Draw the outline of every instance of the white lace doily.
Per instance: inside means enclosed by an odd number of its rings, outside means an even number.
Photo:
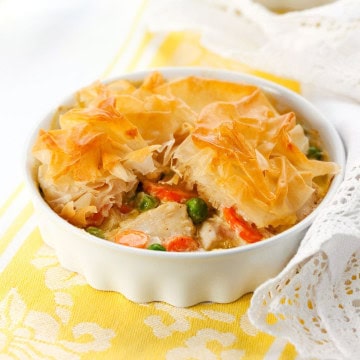
[[[274,279],[262,285],[255,291],[249,313],[249,317],[255,325],[272,334],[283,337],[294,343],[303,356],[327,359],[356,359],[360,352],[360,166],[356,166],[349,171],[333,202],[322,212],[306,235],[297,254],[291,261],[283,272]]]
[[[297,254],[277,277],[260,286],[254,293],[248,315],[256,327],[276,336],[285,338],[294,344],[302,357],[309,358],[347,360],[360,358],[360,104],[349,99],[360,101],[360,0],[325,1],[287,0],[290,9],[302,8],[316,4],[328,4],[299,11],[292,11],[279,15],[259,4],[266,3],[271,6],[286,2],[276,0],[236,0],[228,1],[182,0],[153,3],[153,11],[149,21],[152,30],[176,30],[191,29],[200,31],[204,45],[222,55],[240,60],[256,68],[299,80],[307,97],[318,105],[328,119],[333,122],[343,139],[347,150],[347,164],[344,181],[333,200],[316,219],[303,241]],[[341,97],[335,96],[318,89],[324,86]]]

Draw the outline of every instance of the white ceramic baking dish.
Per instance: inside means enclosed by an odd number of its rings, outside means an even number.
[[[163,301],[176,306],[184,307],[207,301],[226,303],[234,301],[246,293],[252,291],[263,282],[279,273],[296,251],[303,236],[315,217],[333,196],[342,179],[342,172],[334,178],[328,193],[317,209],[302,221],[285,232],[264,241],[232,249],[207,252],[190,252],[184,253],[151,251],[123,246],[93,236],[63,220],[50,208],[41,196],[38,186],[35,162],[30,152],[40,128],[49,128],[54,112],[40,122],[27,145],[26,152],[26,180],[37,215],[40,231],[44,241],[54,249],[62,266],[83,275],[91,286],[97,289],[115,291],[135,302]],[[337,162],[343,169],[345,161],[345,152],[340,138],[334,128],[318,111],[312,104],[297,94],[283,87],[263,79],[235,72],[213,69],[191,68],[164,68],[159,70],[168,79],[191,75],[201,76],[229,81],[253,84],[259,86],[280,106],[284,106],[295,111],[308,124],[319,131],[324,146],[328,152],[331,160]],[[131,81],[141,81],[151,71],[144,71],[125,75],[121,77]],[[70,97],[61,104],[68,104],[73,99]]]

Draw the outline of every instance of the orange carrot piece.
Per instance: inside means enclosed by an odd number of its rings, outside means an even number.
[[[125,230],[120,232],[115,236],[114,240],[116,243],[132,247],[141,248],[145,248],[149,240],[149,236],[145,233],[141,231],[135,230]]]
[[[122,214],[126,214],[132,211],[133,209],[134,208],[127,204],[122,204],[119,209],[119,210]]]
[[[87,227],[88,226],[93,226],[97,227],[101,225],[105,218],[108,214],[109,211],[113,205],[114,204],[106,204],[100,208],[98,212],[92,214],[86,218]]]
[[[199,244],[198,243],[194,238],[186,236],[176,236],[171,238],[165,243],[165,247],[167,251],[178,252],[188,252],[197,250],[199,248]]]
[[[96,227],[101,225],[104,220],[104,217],[102,213],[100,212],[99,212],[91,214],[88,218],[87,216],[86,220],[87,226],[96,226]]]
[[[143,182],[143,188],[145,192],[160,199],[162,201],[172,201],[180,203],[184,203],[189,199],[197,196],[196,192],[184,190],[180,188],[173,185],[163,184],[154,183],[149,181]]]
[[[226,221],[234,231],[236,231],[240,237],[249,243],[254,243],[259,241],[263,239],[263,236],[255,226],[250,224],[243,219],[240,215],[238,215],[233,207],[229,208],[224,208],[223,211],[224,217]]]

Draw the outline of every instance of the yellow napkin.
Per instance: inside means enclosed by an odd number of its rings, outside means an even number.
[[[250,324],[247,315],[251,294],[246,295],[237,301],[229,304],[201,304],[188,308],[176,308],[164,303],[134,304],[118,293],[97,291],[88,286],[83,277],[61,267],[53,250],[44,244],[37,228],[32,206],[24,186],[20,185],[0,210],[1,236],[0,243],[0,358],[29,359],[154,359],[179,360],[194,359],[205,360],[220,359],[224,360],[241,359],[295,359],[297,355],[292,345],[258,331]],[[135,48],[129,39],[127,48],[123,47],[105,72],[104,77],[115,76],[122,72],[146,67],[173,66],[197,66],[218,67],[252,73],[269,78],[298,91],[299,85],[292,81],[257,72],[238,63],[224,59],[202,48],[195,33],[172,33],[165,36],[145,33]],[[129,58],[124,66],[124,53]]]

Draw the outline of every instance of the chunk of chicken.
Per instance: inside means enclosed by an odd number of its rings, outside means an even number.
[[[210,250],[218,248],[230,248],[238,246],[242,244],[243,242],[230,227],[223,219],[218,216],[214,216],[203,222],[200,228],[199,233],[200,241],[202,245],[205,250]]]
[[[155,208],[142,213],[134,219],[127,220],[121,223],[121,230],[128,229],[139,230],[148,234],[153,241],[160,239],[162,241],[167,238],[178,235],[194,237],[196,230],[192,221],[187,214],[186,205],[173,202],[167,202]]]

